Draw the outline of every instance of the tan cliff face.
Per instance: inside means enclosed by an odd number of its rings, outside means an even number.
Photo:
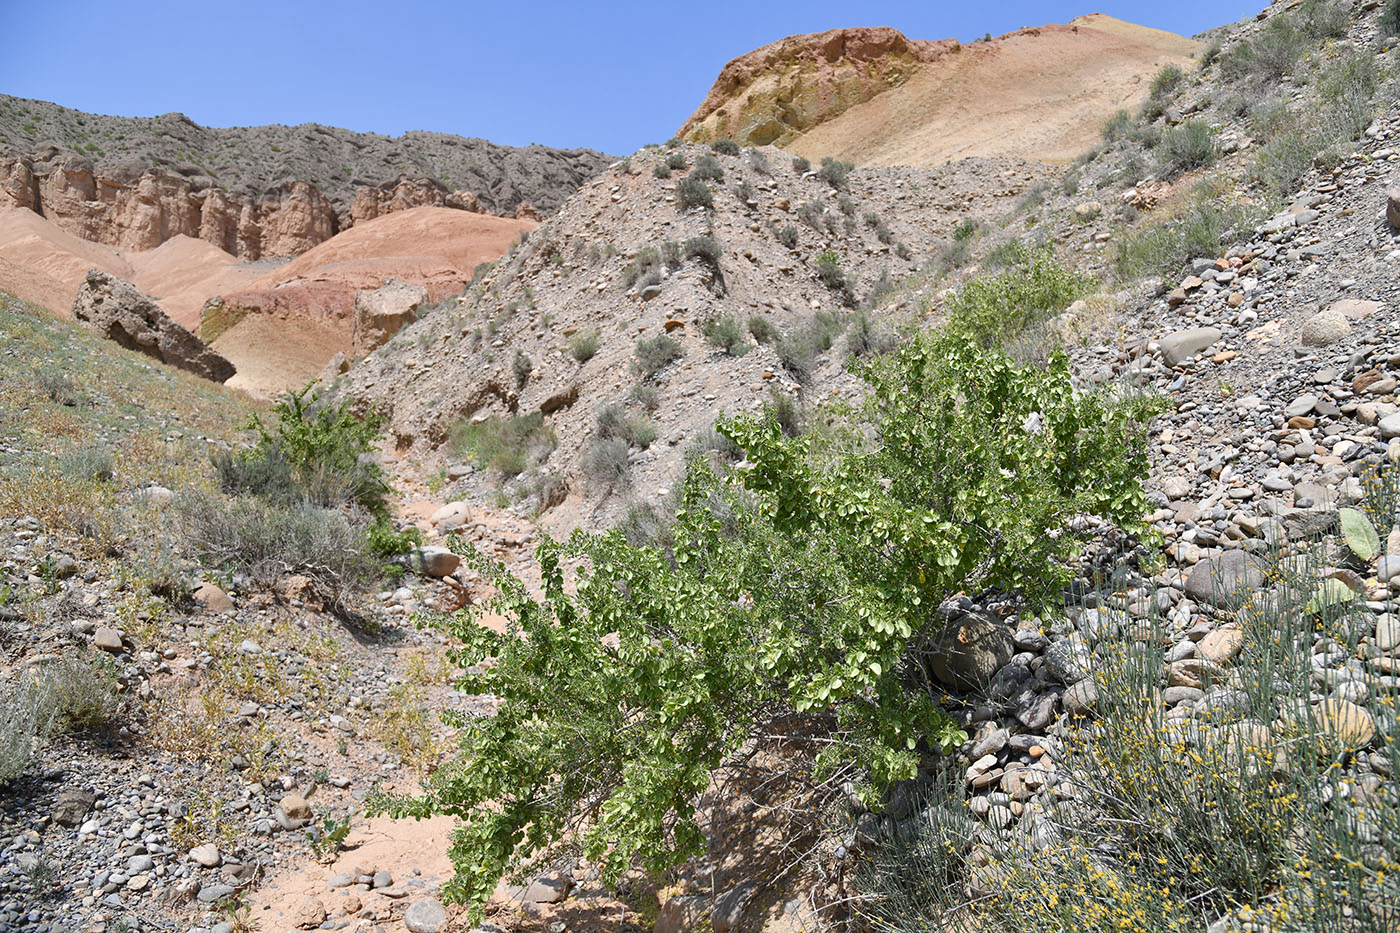
[[[902,83],[921,66],[959,49],[958,40],[924,41],[908,39],[897,30],[885,27],[839,29],[789,37],[762,47],[727,63],[704,101],[677,134],[690,141],[705,142],[727,137],[746,145],[787,144],[807,130]]]
[[[681,128],[680,135],[696,142],[728,137],[745,146],[772,142],[809,159],[829,156],[867,166],[938,165],[965,157],[1005,157],[1060,163],[1075,159],[1097,141],[1102,124],[1118,109],[1134,109],[1147,95],[1152,76],[1166,64],[1189,69],[1199,44],[1180,36],[1093,13],[1066,24],[1023,29],[992,40],[968,43],[911,41],[893,29],[843,30],[791,37],[742,56],[726,65],[704,102]]]
[[[135,251],[150,250],[179,235],[201,239],[242,260],[299,255],[353,225],[395,212],[425,206],[447,207],[476,212],[481,206],[469,191],[450,192],[437,180],[404,176],[380,186],[357,188],[349,210],[339,215],[331,201],[308,181],[290,180],[260,194],[229,193],[218,187],[198,187],[186,178],[154,168],[126,165],[107,173],[96,170],[89,159],[70,153],[52,152],[36,157],[16,155],[0,156],[0,207],[22,208],[40,214],[60,229],[89,241]]]

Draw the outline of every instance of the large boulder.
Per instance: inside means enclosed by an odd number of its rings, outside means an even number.
[[[373,290],[359,290],[355,292],[352,342],[354,354],[363,356],[387,342],[403,327],[416,319],[420,307],[428,301],[429,293],[423,286],[412,285],[396,278],[389,278],[381,288]]]
[[[74,300],[73,311],[75,319],[128,349],[143,353],[169,365],[186,370],[216,382],[226,382],[235,372],[235,365],[208,347],[196,336],[170,319],[157,304],[127,281],[94,268],[89,271]]]
[[[950,687],[965,689],[976,689],[985,686],[999,669],[1010,662],[1015,653],[1012,628],[1006,623],[976,610],[954,604],[945,604],[938,609],[941,626],[935,637],[935,649],[929,660],[929,669],[938,681]]]
[[[1214,344],[1221,339],[1222,333],[1217,327],[1201,327],[1175,332],[1160,339],[1159,346],[1164,359],[1168,366],[1180,365]]]
[[[1400,230],[1400,188],[1393,188],[1387,191],[1387,204],[1386,215],[1388,223],[1393,229]]]

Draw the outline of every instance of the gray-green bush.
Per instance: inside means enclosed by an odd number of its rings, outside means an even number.
[[[633,368],[643,378],[652,378],[672,362],[682,356],[684,351],[678,342],[666,335],[658,335],[638,341],[635,350]]]

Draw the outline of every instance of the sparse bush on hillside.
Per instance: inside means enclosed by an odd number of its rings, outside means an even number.
[[[448,432],[448,447],[456,456],[469,456],[483,468],[496,470],[505,478],[515,477],[533,465],[545,461],[556,445],[555,433],[544,423],[544,417],[539,411],[530,414],[505,417],[494,417],[478,423],[465,420],[457,422]]]
[[[71,448],[59,456],[57,465],[60,472],[66,476],[78,480],[93,480],[101,482],[110,482],[114,477],[114,453],[108,448],[89,445],[83,445]]]
[[[854,164],[837,160],[831,157],[823,157],[818,174],[821,179],[825,181],[834,189],[844,188],[849,172],[854,169]]]
[[[746,153],[749,164],[752,169],[759,174],[767,176],[772,174],[772,170],[765,153],[761,150],[756,148],[749,148]]]
[[[789,249],[793,249],[797,246],[799,237],[799,232],[796,226],[792,224],[786,224],[776,229],[775,234],[780,244]]]
[[[1222,72],[1230,79],[1250,79],[1263,84],[1271,84],[1295,70],[1299,62],[1320,40],[1344,36],[1349,26],[1350,14],[1333,0],[1308,0],[1293,10],[1272,15],[1256,36],[1235,46],[1221,62]]]
[[[654,166],[653,171],[654,176],[660,179],[667,179],[671,177],[672,171],[669,166],[663,162]]]
[[[755,194],[749,182],[745,179],[739,183],[735,188],[735,194],[741,205],[747,207],[751,202],[755,200]]]
[[[677,269],[682,265],[683,259],[682,245],[675,241],[667,240],[662,243],[661,250],[661,256],[664,263],[667,267],[673,270]]]
[[[650,446],[657,438],[657,428],[645,415],[630,411],[624,406],[617,404],[608,404],[599,409],[597,416],[598,437],[603,438],[620,438],[632,446],[644,449]]]
[[[879,326],[871,314],[864,310],[858,310],[851,317],[845,331],[847,357],[863,358],[891,351],[898,345],[897,337],[892,331]]]
[[[652,378],[670,363],[683,355],[683,349],[678,342],[666,335],[657,335],[640,341],[636,344],[633,368],[643,378]]]
[[[1156,222],[1119,240],[1116,247],[1115,265],[1121,277],[1131,280],[1147,275],[1158,275],[1168,279],[1178,276],[1191,259],[1204,256],[1217,257],[1224,246],[1254,226],[1256,213],[1244,206],[1221,203],[1210,190],[1200,190],[1180,213],[1164,221]]]
[[[52,731],[55,714],[52,700],[46,685],[29,676],[23,676],[17,685],[0,696],[0,788],[26,772],[39,748]]]
[[[713,207],[713,191],[702,181],[692,175],[681,180],[676,187],[677,207],[683,211],[698,207],[708,210]]]
[[[759,344],[770,343],[778,339],[780,335],[777,327],[767,318],[761,315],[755,314],[749,316],[747,323],[748,331]]]
[[[686,168],[688,164],[684,153],[680,152],[672,152],[666,156],[665,165],[672,170],[681,170]]]
[[[865,297],[860,301],[859,306],[862,310],[868,310],[876,308],[885,297],[895,291],[895,284],[889,274],[888,270],[882,270],[880,275],[872,284]]]
[[[1216,150],[1212,128],[1203,120],[1192,119],[1164,131],[1158,153],[1161,170],[1164,175],[1175,175],[1210,165],[1216,159]]]
[[[1181,68],[1174,64],[1166,64],[1154,76],[1150,85],[1150,95],[1154,98],[1161,100],[1169,96],[1181,83],[1184,78],[1184,74]]]
[[[784,437],[793,438],[801,436],[804,432],[804,414],[800,401],[792,395],[772,387],[769,391],[769,398],[763,407],[764,419],[776,424]]]
[[[882,222],[876,226],[874,231],[879,242],[886,245],[891,244],[894,240],[893,232]]]
[[[1133,124],[1130,114],[1125,110],[1120,109],[1104,123],[1101,132],[1102,138],[1107,142],[1113,142],[1126,137]]]
[[[705,181],[722,181],[726,175],[724,169],[712,155],[705,154],[698,157],[688,177]]]
[[[1051,250],[1046,248],[1030,252],[1024,259],[1002,273],[973,279],[955,293],[947,302],[950,330],[966,335],[984,347],[1000,346],[1029,327],[1053,317],[1094,287],[1093,280],[1075,273],[1056,261]]]
[[[854,303],[854,284],[842,269],[839,256],[834,251],[827,251],[818,255],[814,261],[814,265],[819,281],[828,288],[839,294],[845,304],[850,305]]]
[[[517,391],[525,386],[534,370],[533,360],[522,350],[517,349],[512,360],[512,371]]]
[[[796,211],[798,219],[808,226],[820,232],[826,211],[825,206],[817,201],[807,201],[800,204]]]
[[[811,167],[810,161],[804,157],[798,156],[793,158],[792,165],[794,171],[800,174],[804,174],[810,171]]]
[[[1379,22],[1383,29],[1391,36],[1400,35],[1400,0],[1386,0]]]
[[[848,217],[852,217],[857,213],[855,202],[847,194],[840,194],[837,199],[838,208],[842,214]]]
[[[888,784],[917,776],[921,763],[958,747],[967,737],[938,706],[940,691],[908,656],[928,649],[934,606],[955,592],[1023,592],[1033,612],[1064,590],[1081,543],[1070,518],[1084,514],[1134,524],[1145,511],[1146,453],[1136,419],[1142,411],[1076,392],[1064,361],[1045,371],[1020,369],[969,341],[923,336],[865,372],[871,401],[862,428],[879,443],[836,446],[815,464],[811,439],[786,437],[775,420],[723,421],[719,429],[742,449],[752,468],[720,475],[708,468],[687,471],[675,517],[672,551],[629,547],[620,531],[541,544],[542,599],[497,563],[465,555],[500,595],[484,608],[510,619],[509,634],[494,633],[463,612],[444,623],[462,645],[453,660],[469,673],[460,686],[498,700],[497,712],[462,729],[460,758],[427,783],[423,798],[374,797],[368,809],[406,817],[450,811],[459,817],[454,878],[444,891],[479,908],[507,871],[561,845],[590,853],[607,884],[638,864],[659,872],[705,850],[694,802],[707,788],[724,781],[738,751],[761,745],[782,722],[784,763],[833,793],[850,781],[864,799],[876,799]],[[1052,428],[1031,434],[1024,426],[1033,412]],[[748,755],[737,766],[750,770],[762,761]]]
[[[657,248],[648,246],[639,250],[633,260],[623,269],[622,280],[625,288],[632,288],[644,276],[654,271],[658,271],[663,262],[661,253]]]
[[[628,400],[649,413],[655,413],[660,406],[660,392],[656,386],[648,384],[639,384],[630,389],[628,395]]]
[[[50,368],[41,368],[36,375],[36,380],[39,392],[51,401],[67,407],[77,406],[79,395],[75,385],[62,371]]]
[[[683,244],[683,255],[688,259],[696,259],[706,263],[718,270],[721,251],[719,245],[713,237],[707,235],[688,238]]]
[[[601,334],[597,329],[579,332],[571,336],[568,341],[568,352],[578,363],[584,363],[594,357],[601,345]]]
[[[600,437],[591,442],[586,450],[584,468],[588,477],[595,487],[609,491],[628,486],[630,478],[630,444],[624,439],[616,437],[604,438]]]
[[[702,325],[702,332],[711,346],[724,350],[729,356],[740,357],[746,354],[752,346],[749,342],[745,329],[738,319],[729,314],[706,322]]]
[[[730,139],[720,139],[713,142],[710,147],[712,151],[718,154],[730,156],[739,156],[740,148],[734,140]]]

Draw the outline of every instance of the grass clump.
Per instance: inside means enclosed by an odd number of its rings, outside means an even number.
[[[737,156],[740,152],[740,147],[733,139],[720,139],[713,142],[710,147],[712,151],[718,154],[730,156]]]
[[[602,340],[600,332],[595,329],[576,333],[568,339],[568,351],[570,356],[580,363],[585,363],[594,357],[601,346]]]
[[[711,346],[721,349],[731,357],[740,357],[746,354],[751,348],[744,325],[732,315],[727,315],[707,321],[702,327],[702,332]]]
[[[698,207],[708,210],[713,207],[713,193],[709,186],[692,174],[678,182],[676,189],[677,204],[680,210],[685,211]]]
[[[658,435],[656,427],[645,415],[630,411],[626,407],[616,404],[607,404],[599,410],[597,416],[597,424],[598,436],[602,438],[619,438],[627,442],[629,446],[645,449],[653,443]]]
[[[683,355],[683,349],[677,341],[663,334],[641,340],[637,343],[634,354],[633,370],[644,379],[652,378],[672,362]]]
[[[630,480],[630,443],[621,437],[596,438],[588,447],[585,453],[585,472],[595,487],[611,490],[626,487]]]
[[[109,728],[122,714],[124,710],[116,664],[109,658],[87,653],[69,653],[21,675],[18,682],[7,687],[0,701],[0,787],[26,773],[46,742],[60,732],[88,732]]]
[[[797,156],[792,159],[792,163],[793,170],[799,174],[805,174],[811,170],[811,163],[806,157]]]
[[[1153,223],[1119,240],[1116,247],[1115,267],[1120,277],[1130,280],[1153,274],[1170,279],[1178,275],[1191,259],[1205,256],[1216,257],[1227,244],[1252,227],[1256,218],[1255,212],[1243,206],[1222,203],[1207,189],[1201,189],[1180,213],[1167,220]]]
[[[821,166],[817,173],[819,177],[834,189],[844,189],[849,174],[854,168],[854,164],[840,161],[831,157],[822,157]]]
[[[1181,68],[1174,64],[1166,64],[1154,76],[1151,82],[1149,92],[1151,97],[1161,100],[1166,98],[1179,87],[1185,77]]]
[[[664,162],[656,164],[653,168],[653,175],[659,179],[670,179],[673,170]]]
[[[539,411],[526,415],[516,415],[502,418],[495,417],[476,423],[461,420],[451,428],[448,435],[448,447],[457,456],[469,456],[484,468],[495,470],[506,478],[513,477],[547,458],[554,448],[556,440],[552,430],[544,424],[544,417]]]
[[[1192,119],[1164,131],[1157,152],[1163,174],[1174,175],[1208,166],[1214,162],[1217,152],[1211,127],[1204,120]]]
[[[824,251],[814,261],[814,267],[819,281],[826,287],[839,295],[845,304],[850,305],[854,303],[854,284],[842,269],[839,256],[834,251]]]
[[[1110,143],[1127,138],[1133,125],[1132,116],[1125,110],[1120,109],[1102,125],[1101,134],[1104,141]]]
[[[697,159],[688,177],[705,181],[722,181],[726,175],[724,169],[712,155],[704,154]]]
[[[781,245],[789,249],[793,249],[797,247],[799,236],[799,232],[796,226],[792,224],[786,224],[781,227],[776,229],[776,236]]]
[[[761,344],[775,342],[781,336],[778,328],[767,318],[758,314],[749,315],[747,326],[750,334],[756,342]]]
[[[667,155],[664,163],[670,170],[682,170],[686,168],[688,164],[685,156],[682,152],[674,151]]]
[[[1029,252],[1019,263],[996,275],[975,278],[948,299],[949,327],[954,332],[966,335],[985,347],[1000,346],[1014,336],[1062,311],[1071,303],[1091,290],[1095,283],[1091,278],[1079,275],[1055,260],[1049,248]]]

